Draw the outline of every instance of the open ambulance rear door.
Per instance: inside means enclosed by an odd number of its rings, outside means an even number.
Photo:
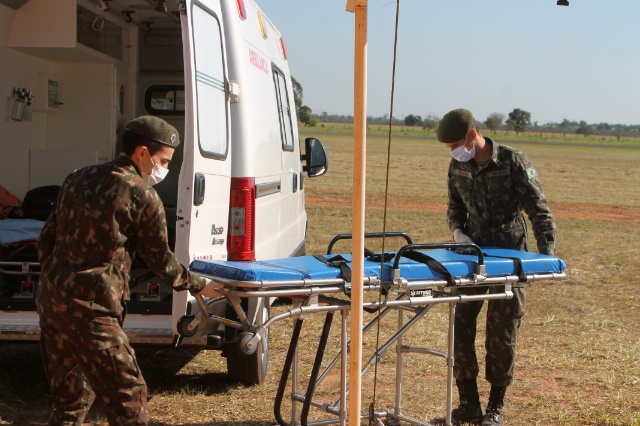
[[[231,157],[229,103],[224,31],[219,0],[203,1],[185,0],[181,16],[185,79],[185,120],[183,165],[180,173],[177,206],[176,240],[175,253],[182,264],[187,265],[194,259],[226,259],[230,195]],[[176,322],[184,314],[189,300],[194,298],[187,292],[174,293],[173,306],[173,333],[177,335]]]

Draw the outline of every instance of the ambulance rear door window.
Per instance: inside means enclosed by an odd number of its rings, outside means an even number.
[[[294,139],[292,121],[292,117],[285,75],[279,69],[274,66],[273,69],[274,82],[275,86],[281,133],[282,145],[283,150],[288,151],[294,151]]]

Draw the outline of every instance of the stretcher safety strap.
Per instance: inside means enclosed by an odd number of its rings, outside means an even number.
[[[392,253],[376,253],[366,248],[364,249],[365,257],[366,259],[371,261],[374,262],[388,262],[392,260],[396,254]]]
[[[364,250],[367,259],[373,262],[381,262],[381,272],[382,270],[382,263],[392,261],[395,255],[394,253],[382,253],[378,254],[366,248]],[[385,296],[384,301],[380,303],[380,309],[386,305],[388,298],[389,291],[391,287],[391,282],[386,282],[382,281],[381,283],[380,292]]]
[[[442,263],[431,257],[422,252],[411,250],[407,251],[403,252],[403,257],[425,264],[444,276],[447,282],[448,286],[455,286],[455,279]]]
[[[344,279],[348,282],[351,282],[351,269],[348,265],[349,261],[341,255],[338,255],[328,258],[322,255],[314,255],[313,257],[329,266],[336,267],[340,269]]]
[[[328,258],[323,255],[314,255],[313,257],[327,265],[339,268],[344,278],[347,282],[351,282],[351,269],[348,264],[352,262],[341,255],[336,255]],[[374,262],[387,262],[392,260],[394,256],[394,253],[376,253],[366,248],[364,250],[364,257],[368,260]]]
[[[500,256],[494,255],[490,255],[483,252],[484,257],[489,257],[509,259],[513,261],[514,262],[514,266],[516,269],[518,277],[519,277],[518,282],[527,282],[527,276],[524,270],[524,268],[521,259],[516,257]]]
[[[349,265],[350,261],[341,255],[336,255],[328,258],[323,255],[314,255],[313,257],[327,265],[330,266],[339,268],[343,277],[347,282],[351,282],[352,272]],[[392,260],[394,256],[394,253],[376,253],[366,248],[365,247],[364,254],[366,259],[373,262],[387,262]],[[386,296],[390,288],[390,283],[382,283],[381,291]],[[345,293],[349,296],[349,291],[345,288]]]

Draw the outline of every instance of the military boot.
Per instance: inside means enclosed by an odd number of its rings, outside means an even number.
[[[490,392],[489,400],[485,415],[484,416],[482,422],[482,426],[499,426],[503,425],[503,419],[502,412],[504,396],[506,391],[506,387],[501,387],[492,385]]]
[[[451,418],[454,425],[471,424],[479,424],[482,419],[482,410],[480,404],[476,378],[472,379],[456,380],[456,384],[459,394],[460,403],[458,407],[452,410],[452,414]],[[433,418],[431,421],[434,425],[442,425],[446,424],[446,417],[442,418]]]

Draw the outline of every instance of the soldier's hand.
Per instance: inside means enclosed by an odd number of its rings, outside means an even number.
[[[204,297],[211,298],[216,298],[222,296],[221,290],[224,286],[220,283],[212,281],[211,279],[205,278],[206,282],[205,286],[198,294]]]
[[[460,229],[455,229],[453,233],[453,237],[455,242],[458,243],[473,243],[472,239],[461,231]]]
[[[548,246],[542,249],[539,249],[539,253],[551,256],[554,256],[555,254],[555,250],[553,246]]]

